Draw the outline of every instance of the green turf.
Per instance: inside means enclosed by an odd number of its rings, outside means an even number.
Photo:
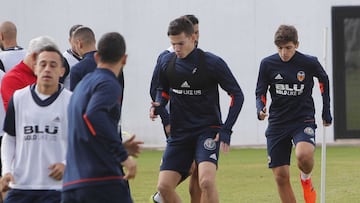
[[[267,168],[266,149],[232,149],[229,154],[221,154],[217,179],[217,186],[220,198],[220,202],[227,203],[243,203],[265,202],[269,203],[274,202],[280,202],[271,170]],[[326,203],[349,202],[359,202],[360,198],[360,147],[327,147],[326,185]],[[135,180],[130,180],[132,195],[135,203],[148,203],[150,195],[155,191],[157,180],[159,164],[162,153],[162,151],[155,151],[145,150],[138,159],[138,174]],[[294,157],[293,155],[291,169],[291,179],[294,191],[298,202],[304,202],[302,197],[301,186],[299,180],[299,172],[296,166]],[[321,152],[321,148],[316,149],[316,163],[313,176],[313,182],[318,194],[318,202],[320,202]],[[190,202],[187,190],[188,186],[188,182],[186,181],[179,186],[177,190],[184,203]]]

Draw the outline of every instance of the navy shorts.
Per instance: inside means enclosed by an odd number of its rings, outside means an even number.
[[[128,182],[124,180],[122,184],[102,185],[85,187],[71,190],[63,191],[61,196],[62,200],[61,203],[84,203],[82,202],[91,203],[98,203],[102,202],[111,203],[133,203],[130,193]]]
[[[59,203],[61,199],[61,193],[60,191],[52,190],[26,190],[12,189],[7,192],[7,193],[4,200],[4,203],[39,203],[37,202],[46,203]]]
[[[168,139],[166,148],[162,158],[162,162],[160,167],[160,171],[167,170],[179,172],[183,180],[188,176],[193,161],[195,160],[197,164],[198,164],[204,161],[208,161],[213,163],[217,166],[219,155],[219,150],[220,142],[216,142],[213,140],[218,132],[218,129],[211,128],[207,128],[201,130],[189,132],[175,133],[173,131],[171,135]]]
[[[315,130],[317,127],[315,123],[304,123],[300,124],[294,125],[282,128],[276,128],[269,126],[266,131],[267,145],[268,160],[268,164],[269,168],[272,168],[285,165],[290,165],[290,161],[293,144],[295,145],[299,142],[309,142],[315,146]]]

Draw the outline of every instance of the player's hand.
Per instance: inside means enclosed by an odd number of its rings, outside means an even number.
[[[324,120],[323,121],[323,125],[326,127],[331,125],[331,123],[329,123]]]
[[[222,140],[220,143],[220,148],[224,153],[228,153],[230,150],[230,146],[224,142]],[[220,135],[218,132],[215,137],[214,141],[217,142],[220,140]]]
[[[65,165],[62,163],[56,163],[51,165],[47,168],[50,170],[49,177],[53,178],[54,179],[60,181],[58,180],[62,180],[65,168]]]
[[[158,116],[155,112],[155,107],[161,106],[160,105],[160,103],[158,102],[151,102],[152,107],[151,105],[149,116],[152,121],[154,121],[157,117],[158,119]]]
[[[266,112],[266,107],[264,107],[263,110],[260,111],[258,117],[260,120],[264,120],[268,115]]]
[[[123,144],[127,151],[129,155],[136,157],[141,153],[141,145],[145,143],[143,141],[139,141],[135,140],[136,135],[134,134],[127,140],[123,143]]]
[[[125,174],[124,179],[128,180],[131,179],[135,178],[137,170],[137,164],[135,160],[130,156],[128,156],[128,157],[125,161],[120,164],[124,167],[125,167],[126,171],[125,169]]]
[[[169,124],[165,126],[165,131],[167,135],[167,136],[171,135],[171,128],[170,124]]]
[[[0,180],[0,188],[1,192],[5,192],[9,190],[10,189],[9,184],[10,182],[14,183],[15,182],[14,179],[13,175],[10,173],[6,173]]]

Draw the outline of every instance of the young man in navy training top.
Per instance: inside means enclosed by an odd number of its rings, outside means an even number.
[[[113,32],[103,35],[98,44],[98,48],[95,57],[98,67],[96,70],[88,74],[77,84],[70,101],[68,110],[69,114],[69,133],[67,159],[67,164],[65,170],[62,199],[63,203],[68,203],[85,202],[92,203],[104,202],[113,203],[117,202],[122,203],[132,203],[129,185],[127,180],[135,177],[136,174],[137,164],[128,154],[122,143],[122,140],[118,130],[118,123],[121,115],[122,87],[117,78],[126,63],[127,56],[125,52],[125,42],[123,37],[119,33]],[[125,175],[123,167],[127,168]]]
[[[191,203],[200,203],[201,193],[198,183],[198,178],[197,167],[194,161],[189,174],[190,178],[189,183],[189,191],[191,198]],[[159,73],[160,69],[159,66],[155,66],[151,82],[150,89],[150,95],[153,102],[155,102],[157,90],[159,83]],[[189,14],[183,16],[187,18],[192,22],[194,28],[195,40],[195,47],[199,46],[198,45],[199,37],[199,22],[198,18],[195,15]],[[161,118],[166,138],[170,135],[169,112],[165,111],[159,114]],[[154,193],[150,198],[150,202],[155,203],[162,203],[159,191]],[[173,46],[171,46],[161,53],[158,58],[157,63],[159,62],[161,57],[170,53],[174,52]],[[165,109],[168,110],[168,104]]]
[[[179,182],[187,177],[194,159],[198,167],[199,184],[201,191],[201,202],[219,202],[215,181],[220,146],[225,153],[229,151],[231,130],[240,112],[244,98],[240,87],[227,65],[221,58],[208,52],[204,52],[195,47],[195,38],[193,24],[184,16],[171,21],[168,30],[168,35],[175,52],[166,55],[160,59],[159,84],[156,100],[150,112],[150,118],[155,120],[158,111],[162,111],[170,99],[170,117],[171,135],[167,140],[167,144],[160,169],[158,184],[158,189],[164,202],[182,202],[175,190]],[[219,101],[219,93],[218,86],[225,90],[231,98],[231,102],[228,115],[225,123],[222,122]]]
[[[314,85],[314,77],[318,78],[323,101],[322,117],[324,126],[330,126],[332,119],[330,108],[329,85],[328,76],[317,59],[312,56],[306,55],[296,51],[299,45],[297,31],[294,26],[285,25],[281,25],[275,33],[274,42],[278,49],[278,53],[265,58],[261,61],[256,90],[256,103],[258,119],[263,121],[267,115],[266,110],[266,96],[268,89],[271,96],[271,101],[269,113],[268,126],[266,133],[269,168],[272,169],[277,186],[281,201],[285,203],[291,203],[296,202],[295,197],[290,182],[290,174],[289,169],[292,146],[294,142],[297,162],[300,172],[301,183],[303,188],[304,198],[306,203],[312,203],[316,202],[316,193],[311,181],[311,174],[314,165],[315,133],[316,125],[314,116],[315,110],[312,94],[312,90]]]

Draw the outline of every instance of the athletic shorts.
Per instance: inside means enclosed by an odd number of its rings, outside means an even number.
[[[269,168],[273,168],[279,166],[290,165],[290,159],[293,145],[294,143],[295,147],[298,142],[309,142],[315,146],[315,130],[317,127],[315,123],[300,123],[302,124],[293,125],[288,127],[280,128],[274,128],[270,126],[266,129],[267,146],[268,160],[268,164]]]
[[[85,187],[81,188],[64,191],[62,193],[62,199],[61,203],[100,203],[104,202],[109,203],[133,203],[130,193],[129,185],[127,181],[122,181],[122,184],[102,185]]]
[[[212,162],[217,166],[219,155],[219,150],[220,142],[216,142],[213,140],[218,132],[218,129],[210,128],[199,130],[191,132],[186,132],[178,133],[172,132],[172,135],[168,139],[166,148],[162,158],[162,162],[160,167],[160,171],[169,170],[178,172],[182,176],[182,180],[186,178],[189,174],[190,169],[193,161],[195,160],[197,164],[206,161]]]
[[[5,203],[39,203],[37,202],[46,203],[59,203],[61,199],[61,193],[60,191],[52,190],[28,190],[12,189],[7,192],[7,193],[4,200]]]

